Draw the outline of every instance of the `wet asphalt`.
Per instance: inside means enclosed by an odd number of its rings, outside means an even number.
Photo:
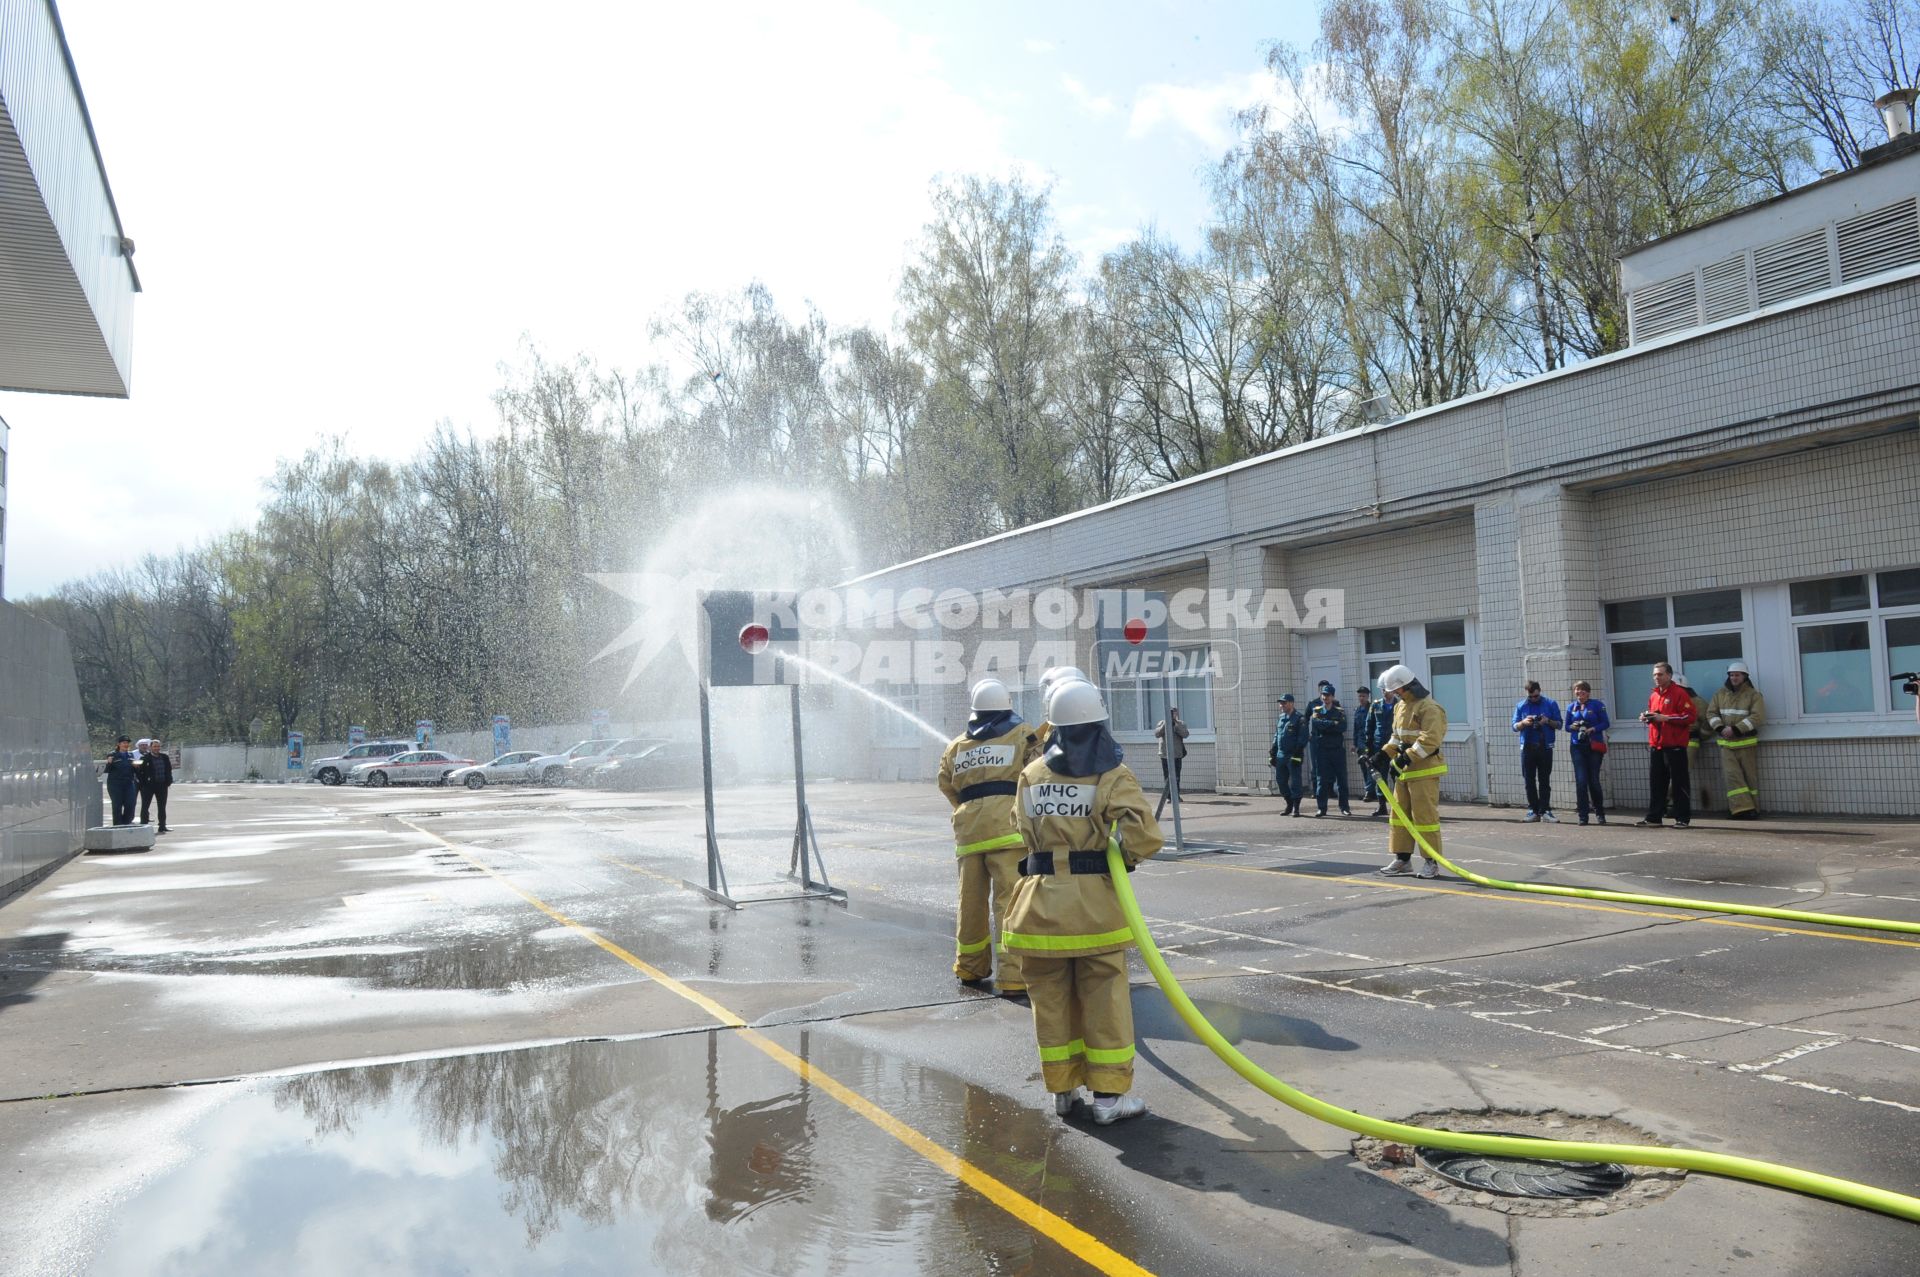
[[[1282,1108],[1193,1043],[1136,961],[1137,1088],[1150,1115],[1109,1129],[1055,1117],[1041,1089],[1027,1011],[952,980],[952,853],[941,800],[930,786],[816,783],[809,790],[828,873],[849,903],[781,900],[727,911],[681,883],[704,876],[697,795],[193,785],[175,790],[176,830],[147,855],[83,857],[0,909],[0,1142],[9,1166],[0,1271],[30,1273],[1293,1273],[1908,1272],[1920,1247],[1916,1225],[1752,1185],[1693,1175],[1668,1197],[1606,1213],[1520,1218],[1471,1199],[1439,1201],[1367,1171],[1349,1152],[1349,1135]],[[1145,865],[1134,883],[1170,961],[1210,1019],[1262,1067],[1326,1100],[1381,1117],[1487,1109],[1615,1117],[1668,1142],[1764,1158],[1920,1195],[1920,939],[1638,907],[1520,897],[1459,883],[1380,879],[1382,822],[1282,818],[1271,800],[1198,796],[1185,807],[1187,833],[1232,851]],[[1520,824],[1512,812],[1446,809],[1447,849],[1468,868],[1494,876],[1920,921],[1920,833],[1913,825],[1704,821],[1688,832]],[[794,818],[791,791],[770,785],[722,792],[717,822],[735,892],[785,891]]]

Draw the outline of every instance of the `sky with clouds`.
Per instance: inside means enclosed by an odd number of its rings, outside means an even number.
[[[944,174],[1020,172],[1050,183],[1062,233],[1090,261],[1150,225],[1189,242],[1206,216],[1205,171],[1233,141],[1235,112],[1276,92],[1263,58],[1269,42],[1311,43],[1317,3],[888,3],[841,0],[711,6],[338,1],[327,6],[65,0],[60,11],[145,289],[136,310],[132,399],[120,402],[0,393],[0,417],[10,423],[6,593],[16,599],[249,523],[275,462],[337,435],[356,451],[404,458],[442,421],[484,431],[495,423],[490,397],[528,338],[550,357],[584,352],[609,365],[645,363],[646,321],[693,289],[728,290],[762,279],[789,309],[811,300],[831,322],[890,324],[901,264],[927,213],[929,184]]]

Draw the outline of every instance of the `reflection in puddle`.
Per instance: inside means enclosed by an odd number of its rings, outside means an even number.
[[[414,1061],[232,1087],[230,1099],[182,1133],[190,1154],[116,1205],[85,1270],[101,1274],[576,1273],[1061,1273],[1085,1271],[1077,1261],[737,1037],[723,1031],[623,1043],[592,1043]],[[808,1061],[898,1113],[930,1137],[1127,1253],[1134,1242],[1126,1220],[1064,1153],[1077,1138],[1042,1111],[899,1059],[870,1054],[829,1031],[802,1032],[785,1043]],[[73,1235],[75,1220],[48,1220],[47,1230]]]

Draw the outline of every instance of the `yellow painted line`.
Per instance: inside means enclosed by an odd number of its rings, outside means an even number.
[[[608,864],[676,886],[680,886],[681,880],[644,866],[601,853],[598,858]]]
[[[1611,905],[1448,887],[1432,887],[1360,877],[1338,876],[1274,869],[1184,861],[1181,866],[1295,878],[1326,883],[1340,883],[1372,889],[1410,891],[1457,895],[1490,902],[1525,905],[1540,905],[1647,917],[1671,921],[1694,921],[1708,924],[1812,937],[1829,940],[1920,948],[1920,941],[1815,930],[1722,917],[1687,913],[1668,913]]]
[[[973,1189],[1035,1231],[1046,1236],[1097,1271],[1117,1277],[1152,1277],[1151,1272],[965,1159],[951,1152],[823,1071],[752,1028],[738,1014],[675,979],[595,931],[560,912],[443,836],[403,818],[399,822],[445,845],[555,921],[575,931],[677,995],[697,1005],[770,1058],[817,1087],[945,1173]]]

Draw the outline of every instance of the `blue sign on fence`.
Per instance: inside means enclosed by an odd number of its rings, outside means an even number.
[[[421,719],[416,721],[416,749],[431,749],[433,742],[434,720]]]
[[[496,757],[511,752],[511,731],[509,715],[495,715],[492,720],[493,750]]]
[[[356,725],[348,727],[347,736],[347,742],[349,749],[365,742],[367,734],[365,727]]]
[[[287,736],[287,758],[286,766],[289,773],[304,771],[304,733],[297,731],[290,731]]]

